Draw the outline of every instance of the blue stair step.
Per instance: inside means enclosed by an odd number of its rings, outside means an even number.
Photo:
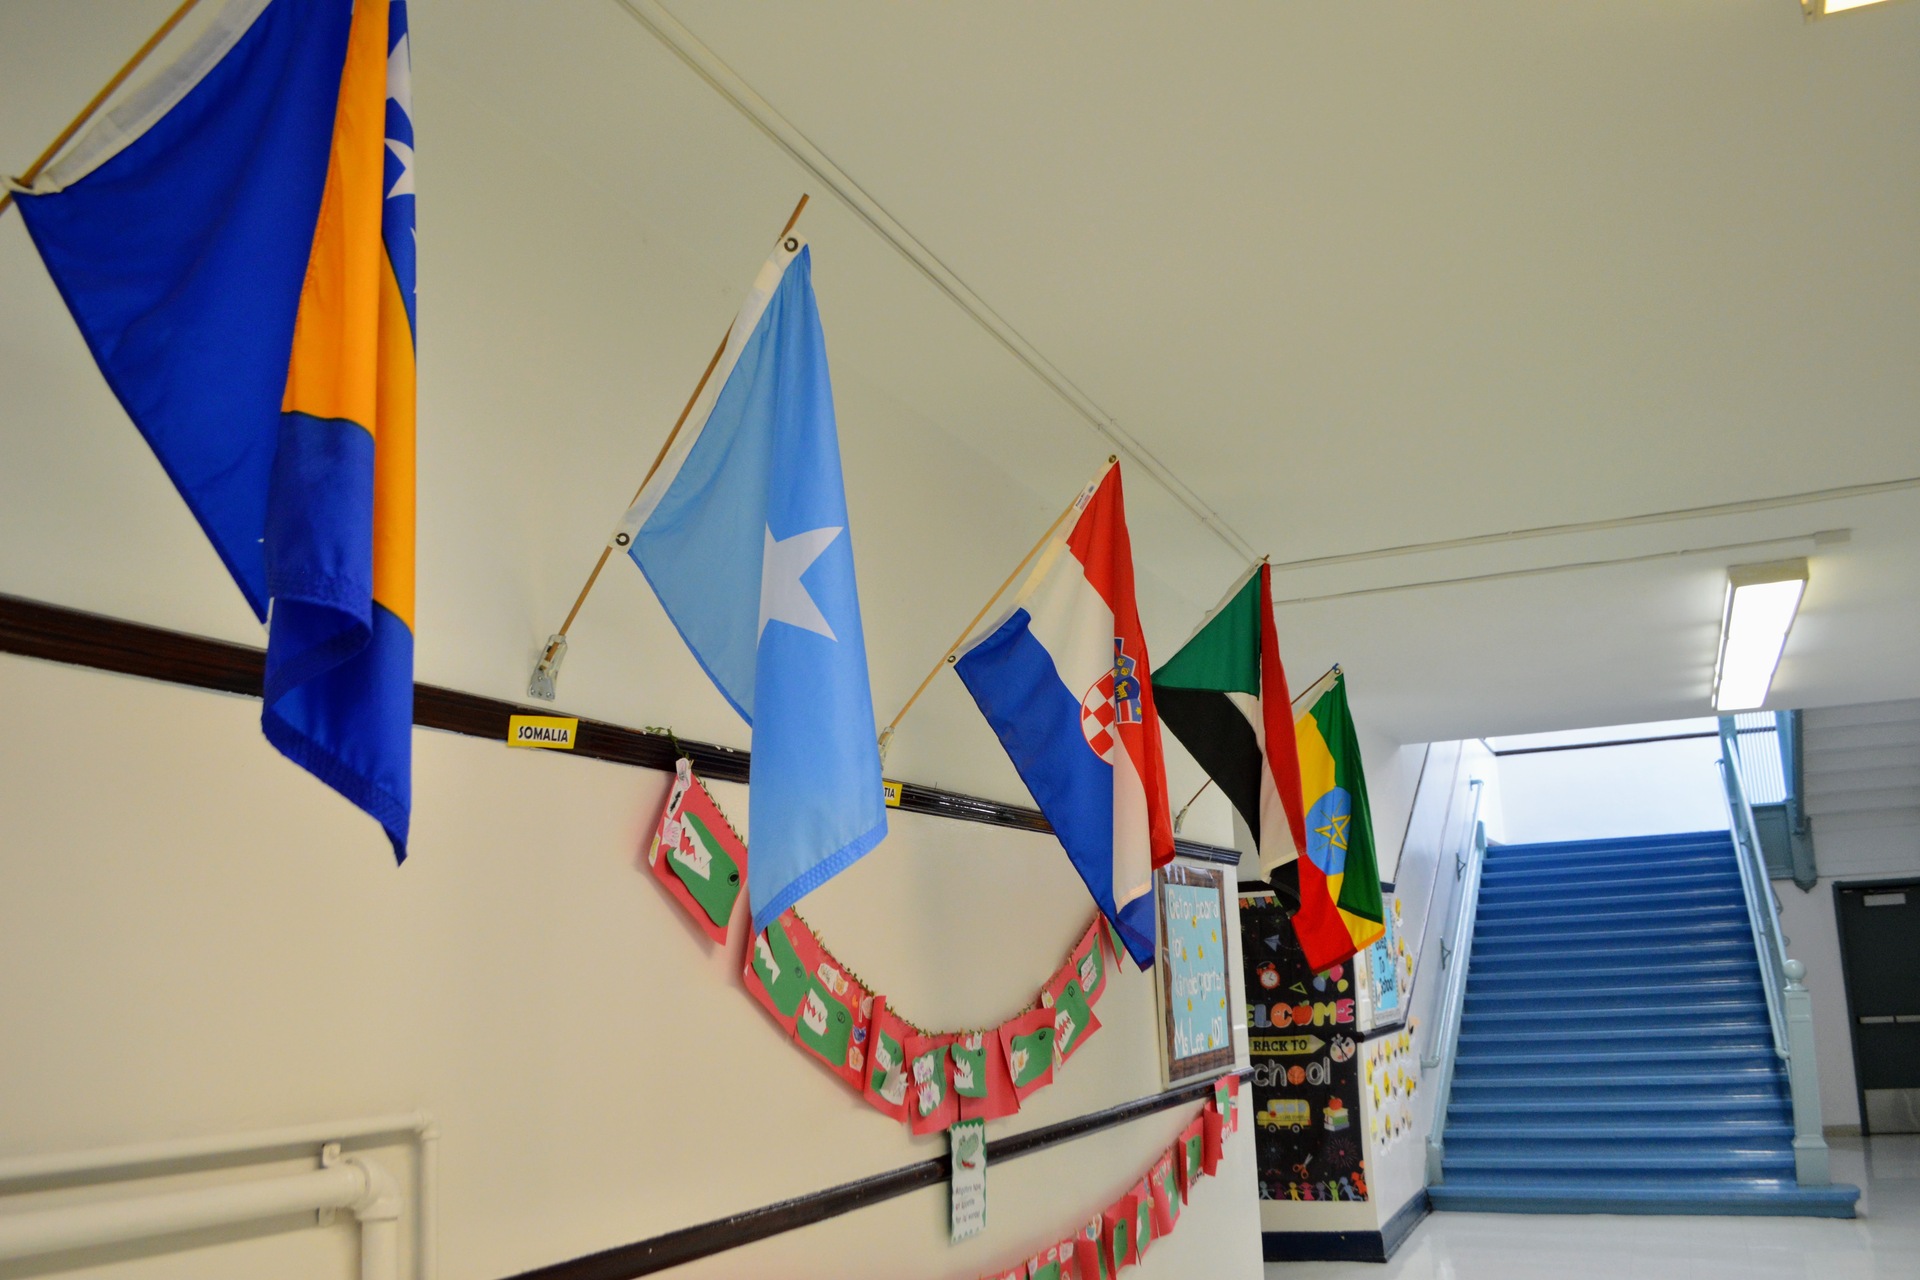
[[[1571,1156],[1581,1150],[1630,1156],[1640,1152],[1679,1148],[1685,1150],[1765,1150],[1791,1158],[1792,1125],[1784,1120],[1742,1119],[1628,1123],[1614,1117],[1600,1121],[1512,1127],[1494,1121],[1450,1120],[1445,1137],[1448,1156],[1525,1151]]]
[[[1623,1072],[1645,1067],[1691,1064],[1704,1065],[1759,1066],[1775,1060],[1771,1043],[1764,1048],[1697,1048],[1691,1047],[1542,1049],[1535,1051],[1488,1051],[1477,1046],[1469,1050],[1464,1045],[1456,1059],[1456,1076],[1524,1071],[1537,1075],[1610,1069]]]
[[[1659,888],[1629,893],[1583,894],[1567,895],[1551,901],[1539,901],[1534,894],[1508,894],[1495,899],[1483,894],[1478,906],[1480,923],[1517,918],[1527,922],[1551,919],[1567,914],[1615,915],[1638,916],[1654,910],[1673,909],[1685,912],[1700,912],[1717,909],[1745,918],[1744,896],[1737,883],[1722,887]]]
[[[1561,1049],[1618,1048],[1633,1050],[1656,1044],[1651,1061],[1671,1060],[1671,1050],[1679,1048],[1741,1049],[1759,1054],[1774,1049],[1771,1025],[1761,1019],[1736,1021],[1717,1025],[1710,1023],[1671,1027],[1650,1035],[1637,1029],[1552,1026],[1521,1029],[1463,1030],[1459,1040],[1460,1056]]]
[[[1646,894],[1647,901],[1637,907],[1620,904],[1567,900],[1547,904],[1519,898],[1505,903],[1481,902],[1479,921],[1481,928],[1506,932],[1582,924],[1593,926],[1665,923],[1692,923],[1698,921],[1748,921],[1744,903],[1718,891]]]
[[[1758,987],[1757,962],[1746,957],[1686,961],[1666,964],[1654,971],[1644,964],[1625,963],[1626,956],[1619,961],[1555,975],[1551,982],[1566,993],[1602,990],[1629,990],[1644,994],[1650,982],[1656,982],[1675,999],[1683,999],[1697,987],[1729,979],[1751,980]],[[1539,975],[1521,969],[1510,973],[1475,972],[1482,958],[1476,955],[1469,969],[1468,986],[1469,1000],[1476,989],[1490,995],[1537,989],[1542,980]]]
[[[1513,1150],[1483,1154],[1455,1154],[1449,1143],[1442,1169],[1447,1177],[1477,1173],[1521,1177],[1537,1185],[1558,1182],[1598,1182],[1631,1185],[1648,1178],[1679,1175],[1702,1181],[1759,1177],[1793,1179],[1794,1163],[1790,1148],[1770,1149],[1687,1148],[1632,1151],[1585,1150],[1565,1154],[1550,1150]]]
[[[1741,930],[1707,936],[1690,946],[1669,938],[1648,942],[1641,938],[1588,935],[1569,939],[1557,951],[1550,935],[1523,940],[1490,939],[1475,944],[1470,964],[1489,974],[1498,968],[1518,968],[1542,974],[1541,985],[1550,989],[1562,978],[1601,969],[1614,970],[1635,965],[1644,978],[1655,979],[1679,966],[1716,962],[1724,968],[1745,967],[1758,974],[1754,943],[1743,922]],[[1533,959],[1542,959],[1542,964],[1529,963]]]
[[[1691,1182],[1652,1182],[1635,1188],[1614,1183],[1563,1181],[1549,1187],[1517,1179],[1483,1179],[1460,1174],[1428,1189],[1432,1207],[1445,1211],[1564,1214],[1581,1213],[1785,1216],[1853,1218],[1859,1190],[1847,1185],[1801,1188],[1791,1178],[1750,1180],[1712,1186]]]
[[[1496,921],[1476,930],[1473,946],[1476,955],[1506,947],[1535,947],[1548,940],[1569,946],[1583,945],[1618,946],[1640,949],[1668,946],[1681,951],[1691,942],[1711,938],[1724,940],[1752,934],[1746,917],[1702,917],[1695,912],[1652,913],[1639,919],[1617,922],[1589,916],[1570,917],[1527,923]]]
[[[1527,878],[1516,873],[1498,877],[1489,872],[1482,872],[1481,903],[1514,899],[1534,894],[1536,885],[1550,886],[1554,892],[1572,895],[1611,894],[1625,891],[1630,888],[1660,891],[1712,890],[1729,887],[1738,891],[1741,886],[1737,868],[1729,857],[1726,866],[1693,870],[1674,868],[1628,878],[1615,874],[1593,873],[1583,877],[1565,876]]]
[[[1677,864],[1733,857],[1732,842],[1724,837],[1719,843],[1654,846],[1625,852],[1592,849],[1557,852],[1519,849],[1513,846],[1490,846],[1485,865],[1489,871],[1550,870],[1598,866],[1613,868],[1644,868],[1657,870]]]
[[[1730,832],[1723,831],[1676,837],[1658,837],[1630,840],[1607,840],[1579,841],[1544,844],[1489,844],[1488,862],[1504,865],[1544,865],[1584,859],[1655,862],[1696,852],[1710,852],[1731,849]]]
[[[1602,1069],[1567,1069],[1553,1073],[1531,1073],[1518,1080],[1493,1070],[1478,1076],[1453,1074],[1453,1101],[1506,1096],[1589,1096],[1593,1098],[1645,1098],[1649,1089],[1673,1098],[1714,1098],[1731,1090],[1776,1090],[1785,1101],[1789,1084],[1777,1058],[1736,1065],[1717,1063],[1642,1063],[1642,1071],[1623,1071],[1611,1063]]]
[[[1468,1017],[1483,1011],[1518,1012],[1533,1015],[1563,1011],[1618,1009],[1655,1003],[1668,1005],[1719,1004],[1749,996],[1763,1003],[1764,995],[1757,967],[1747,975],[1730,968],[1692,978],[1684,984],[1659,982],[1656,975],[1641,972],[1637,977],[1630,973],[1613,981],[1579,986],[1565,985],[1578,975],[1565,975],[1548,991],[1522,983],[1509,983],[1497,989],[1469,978],[1464,1007]]]
[[[1696,853],[1680,856],[1658,866],[1624,863],[1591,862],[1551,866],[1487,865],[1482,874],[1483,892],[1503,893],[1524,891],[1531,888],[1558,891],[1582,891],[1597,887],[1609,888],[1679,886],[1684,878],[1706,876],[1738,878],[1737,866],[1730,853]]]
[[[1608,837],[1571,841],[1535,843],[1492,843],[1489,848],[1495,852],[1516,854],[1527,852],[1548,853],[1591,850],[1625,850],[1666,847],[1692,844],[1723,845],[1729,841],[1729,833],[1724,829],[1693,832],[1665,834],[1637,837]]]
[[[1771,1093],[1785,1112],[1789,1102],[1788,1088],[1780,1066],[1706,1067],[1684,1065],[1623,1075],[1620,1071],[1570,1071],[1556,1075],[1523,1076],[1516,1078],[1491,1072],[1477,1078],[1456,1076],[1451,1096],[1454,1102],[1486,1102],[1515,1107],[1532,1107],[1553,1102],[1626,1101],[1711,1101],[1734,1092],[1743,1096]]]
[[[1612,1124],[1629,1128],[1643,1124],[1682,1126],[1693,1124],[1737,1125],[1776,1125],[1788,1123],[1782,1118],[1780,1092],[1761,1089],[1742,1091],[1730,1089],[1705,1098],[1688,1099],[1623,1091],[1613,1098],[1583,1094],[1535,1099],[1523,1108],[1491,1097],[1475,1100],[1456,1097],[1449,1108],[1447,1134],[1449,1142],[1460,1126],[1497,1124],[1510,1133],[1577,1125]]]
[[[1617,1026],[1647,1029],[1706,1022],[1723,1023],[1742,1021],[1768,1025],[1764,1005],[1749,1000],[1725,999],[1567,1008],[1556,1004],[1512,1002],[1502,1006],[1489,999],[1469,1007],[1463,1019],[1463,1030],[1490,1029],[1505,1026],[1558,1025],[1596,1027]]]
[[[1790,1092],[1775,1045],[1743,891],[1728,832],[1489,849],[1466,976],[1464,1009],[1443,1133],[1442,1183],[1429,1189],[1435,1209],[1517,1212],[1712,1213],[1852,1216],[1858,1191],[1849,1187],[1800,1188],[1796,1183]]]

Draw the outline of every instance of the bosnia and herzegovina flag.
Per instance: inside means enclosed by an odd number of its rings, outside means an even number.
[[[414,200],[409,56],[405,0],[231,0],[183,57],[105,116],[18,199],[31,236],[107,380],[268,630],[262,729],[274,746],[378,819],[404,859],[410,811],[414,571]]]
[[[829,371],[804,238],[788,234],[763,266],[731,329],[724,351],[683,430],[612,536],[645,575],[685,642],[728,702],[751,726],[748,891],[756,935],[795,903],[877,845],[887,833],[887,819]]]
[[[1343,673],[1336,671],[1332,683],[1295,723],[1303,797],[1306,801],[1306,855],[1299,863],[1301,906],[1292,919],[1308,964],[1317,972],[1346,960],[1384,935],[1384,911],[1368,799],[1357,737],[1348,705]]]
[[[1099,906],[1136,962],[1145,968],[1154,962],[1153,871],[1173,858],[1162,745],[1146,646],[1138,615],[1120,471],[1112,462],[1078,498],[1079,514],[1068,531],[1050,542],[1005,616],[967,644],[955,666]]]
[[[1258,850],[1262,872],[1291,909],[1299,904],[1296,861],[1306,846],[1300,776],[1288,684],[1279,649],[1271,595],[1270,566],[1262,562],[1176,655],[1152,675],[1161,719],[1225,795],[1246,824]]]

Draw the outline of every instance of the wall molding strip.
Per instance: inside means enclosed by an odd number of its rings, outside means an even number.
[[[1124,427],[985,301],[934,253],[658,0],[615,0],[616,4],[799,165],[824,184],[855,214],[1128,460],[1137,464],[1191,515],[1245,562],[1255,562],[1259,553],[1164,461]]]
[[[248,697],[260,697],[264,667],[264,650],[0,593],[0,652]],[[563,715],[552,706],[520,704],[423,683],[415,684],[415,725],[505,743],[509,718],[515,714]],[[1039,810],[903,781],[900,810],[1045,834],[1052,830]],[[575,750],[566,754],[671,773],[676,757],[673,738],[582,716]],[[678,746],[708,781],[748,782],[750,752],[681,738]],[[1239,865],[1237,850],[1179,839],[1175,848],[1181,856],[1222,865]]]
[[[1747,514],[1810,504],[1841,501],[1920,488],[1920,476],[1916,476],[1625,516],[1542,526],[1274,562],[1271,567],[1274,572],[1287,572],[1535,539]]]
[[[946,1181],[949,1160],[938,1157],[701,1224],[513,1275],[507,1280],[631,1280],[855,1211],[861,1208]],[[1217,1077],[1211,1077],[1037,1129],[987,1142],[989,1167],[1081,1138],[1135,1119],[1210,1097]]]

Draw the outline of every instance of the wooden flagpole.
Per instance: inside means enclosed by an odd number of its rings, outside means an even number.
[[[1186,814],[1202,794],[1210,787],[1214,785],[1214,780],[1210,775],[1173,817],[1173,825],[1176,836],[1179,834]]]
[[[1332,678],[1340,674],[1342,667],[1336,663],[1318,677],[1305,691],[1293,698],[1291,707],[1298,709],[1303,702],[1311,706],[1310,698],[1315,699],[1330,686]]]
[[[610,542],[605,545],[558,631],[551,636],[531,677],[528,692],[532,696],[551,701],[555,698],[554,681],[566,650],[568,631],[610,557],[613,547]],[[659,469],[716,368],[730,340],[732,326],[731,322],[681,412],[653,460],[629,504],[635,503]],[[797,223],[811,197],[803,193],[775,242],[784,239]]]
[[[956,659],[957,651],[1005,591],[1019,576],[1033,558],[1050,540],[1055,532],[1074,510],[1081,497],[1077,492],[1075,498],[1048,527],[970,621],[932,668],[879,736],[879,748],[883,760],[893,734],[905,716],[944,666],[952,664]],[[1109,467],[1117,462],[1117,456],[1111,454],[1107,460]]]
[[[199,0],[184,0],[168,19],[159,27],[40,155],[27,170],[14,180],[22,186],[30,186],[55,156],[92,117],[107,100],[196,5]],[[13,192],[0,193],[0,215],[14,203]]]

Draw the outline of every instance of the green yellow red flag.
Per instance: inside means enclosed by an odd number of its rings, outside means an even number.
[[[1343,674],[1336,669],[1332,683],[1295,722],[1302,795],[1306,805],[1306,857],[1299,861],[1301,907],[1292,919],[1307,960],[1316,972],[1342,962],[1384,935],[1384,908],[1361,754],[1348,704]]]

